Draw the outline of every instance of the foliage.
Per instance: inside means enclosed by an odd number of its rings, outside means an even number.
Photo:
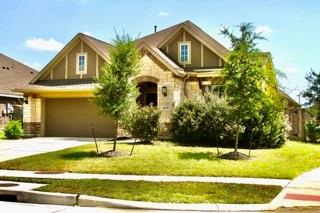
[[[267,86],[273,87],[276,85],[265,85],[276,82],[269,72],[271,71],[264,68],[261,59],[262,55],[256,46],[258,40],[264,39],[259,33],[255,33],[255,27],[250,23],[243,23],[238,26],[240,33],[239,37],[236,35],[227,28],[225,28],[220,32],[231,41],[232,49],[228,54],[226,58],[225,66],[222,73],[224,78],[228,102],[232,109],[232,114],[236,123],[235,152],[237,152],[242,127],[246,127],[245,131],[253,137],[254,131],[264,132],[275,135],[277,134],[273,128],[270,127],[276,125],[274,124],[264,128],[264,126],[260,126],[260,128],[256,128],[254,124],[265,123],[269,121],[263,122],[264,108],[263,102],[268,98],[266,94]]]
[[[21,122],[16,120],[12,120],[8,122],[4,129],[4,134],[7,139],[17,139],[22,137],[24,133]]]
[[[245,120],[244,124],[246,128],[240,142],[240,146],[245,147],[251,146],[251,148],[276,148],[281,146],[285,143],[287,130],[285,124],[285,118],[284,113],[281,112],[281,108],[276,105],[272,99],[268,98],[264,98],[262,102],[263,106],[259,111],[257,117],[251,117]]]
[[[171,122],[171,128],[170,130],[174,141],[179,141],[181,142],[197,144],[203,141],[204,133],[201,128],[202,118],[205,113],[205,109],[204,105],[200,102],[190,100],[186,100],[177,107],[174,111],[172,115]]]
[[[316,113],[316,118],[318,123],[320,123],[320,73],[315,71],[312,68],[311,70],[305,77],[308,82],[308,88],[302,93],[303,97],[307,100],[307,105],[310,105]]]
[[[311,122],[306,124],[306,129],[307,137],[308,137],[310,142],[317,143],[320,141],[320,125],[318,125],[318,124],[314,122]]]
[[[171,130],[172,136],[174,141],[176,141],[193,145],[202,145],[200,144],[209,145],[215,144],[217,145],[225,143],[230,140],[233,136],[233,124],[229,118],[229,108],[225,100],[213,96],[205,102],[203,101],[187,100],[182,103],[177,107],[173,113],[171,121]]]
[[[160,126],[159,117],[160,119],[160,111],[153,107],[141,107],[143,108],[138,108],[135,110],[125,119],[123,121],[124,126],[128,132],[133,136],[131,137],[137,138],[144,142],[150,142],[157,137],[157,136]]]
[[[135,101],[138,95],[138,91],[134,84],[129,80],[139,72],[140,60],[140,54],[132,38],[128,35],[123,34],[122,36],[117,34],[113,42],[115,47],[110,51],[110,61],[104,65],[102,76],[98,80],[99,85],[96,89],[94,102],[98,105],[102,114],[106,116],[111,116],[116,121],[116,130],[117,130],[119,121],[124,113],[130,108]],[[117,135],[116,131],[113,150],[116,150]]]

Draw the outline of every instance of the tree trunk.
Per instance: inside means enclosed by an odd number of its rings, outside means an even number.
[[[238,150],[239,135],[240,131],[240,126],[238,121],[237,123],[237,128],[236,135],[235,146],[235,150],[233,151],[237,152]]]
[[[113,147],[113,151],[117,150],[116,149],[117,140],[118,132],[118,120],[119,120],[117,117],[116,122],[116,128],[115,132],[116,130],[115,134]]]
[[[235,150],[233,151],[238,152],[239,135],[240,133],[240,113],[238,113],[236,121],[237,125],[236,132],[235,149]]]

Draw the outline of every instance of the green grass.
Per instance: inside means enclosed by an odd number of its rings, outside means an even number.
[[[149,175],[180,175],[203,176],[225,176],[246,177],[281,178],[291,179],[307,171],[320,166],[320,145],[289,141],[286,145],[279,149],[275,149],[253,150],[251,159],[247,161],[234,161],[221,159],[217,157],[215,148],[193,147],[177,146],[167,142],[160,142],[155,145],[137,145],[134,152],[133,156],[110,158],[97,157],[95,153],[95,148],[94,144],[87,145],[44,154],[41,154],[0,163],[0,169],[7,169],[30,170],[55,171],[68,171],[86,173],[101,173],[124,174]],[[130,152],[132,145],[122,144],[118,144],[118,150]],[[105,151],[112,148],[112,144],[104,144],[100,144],[100,148]],[[230,149],[222,149],[223,153],[230,151]],[[248,150],[239,150],[247,154]]]
[[[1,129],[0,131],[0,141],[2,139],[6,139],[3,131]]]
[[[262,203],[268,203],[283,189],[279,186],[266,186],[260,185],[238,184],[208,183],[182,182],[157,182],[135,181],[126,181],[104,180],[91,179],[79,180],[46,180],[19,178],[12,178],[8,180],[30,182],[45,183],[49,184],[34,190],[40,191],[68,193],[77,194],[97,196],[102,197],[120,199],[140,201],[165,202],[174,203],[237,203],[241,204]]]

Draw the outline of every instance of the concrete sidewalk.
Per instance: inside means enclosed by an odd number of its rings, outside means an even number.
[[[305,173],[295,179],[289,183],[277,197],[274,201],[280,204],[285,207],[306,206],[320,206],[320,167],[311,171]]]
[[[209,177],[187,176],[161,176],[139,175],[124,175],[102,174],[98,174],[76,173],[55,173],[36,171],[30,171],[8,170],[0,170],[0,177],[22,177],[31,178],[66,179],[93,179],[116,180],[127,180],[140,181],[163,182],[207,182],[230,183],[247,184],[270,185],[276,185],[284,187],[289,184],[290,180],[282,179],[253,178],[231,177]]]
[[[253,212],[262,211],[272,211],[281,207],[320,206],[320,167],[302,175],[292,181],[286,180],[250,178],[205,177],[173,176],[147,176],[125,175],[90,174],[69,173],[53,174],[46,174],[30,171],[0,170],[0,176],[12,176],[19,177],[42,178],[72,179],[93,178],[103,179],[124,180],[136,180],[159,181],[185,181],[208,182],[241,183],[256,184],[279,185],[284,186],[283,190],[271,203],[265,204],[249,204],[245,205],[239,204],[199,204],[157,203],[137,201],[130,201],[104,198],[82,195],[78,195],[55,193],[40,192],[30,191],[29,185],[26,185],[27,190],[25,192],[22,187],[22,199],[28,199],[32,202],[49,200],[53,204],[64,201],[68,196],[68,199],[72,198],[70,205],[76,202],[80,206],[98,206],[110,208],[138,209],[143,210],[149,210],[200,211],[214,211],[218,212],[225,211]],[[21,187],[24,184],[18,183]],[[17,189],[11,188],[14,192]]]

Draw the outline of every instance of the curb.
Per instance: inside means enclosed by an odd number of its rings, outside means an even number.
[[[199,211],[222,212],[229,212],[233,211],[242,212],[246,212],[269,211],[274,210],[280,206],[275,205],[271,203],[265,204],[193,204],[171,203],[160,203],[137,201],[132,201],[115,199],[96,197],[94,196],[80,195],[78,201],[78,206],[89,207],[95,206],[98,207],[116,208],[129,209],[134,209],[155,210],[178,211]]]
[[[78,195],[73,194],[55,193],[42,192],[34,191],[17,191],[16,193],[16,197],[18,202],[33,203],[45,204],[62,205],[72,206],[77,205],[77,203]]]
[[[246,212],[269,211],[277,209],[280,205],[272,202],[267,204],[207,204],[203,203],[195,204],[173,203],[161,203],[138,201],[132,201],[116,199],[107,198],[103,198],[94,196],[71,194],[60,193],[46,192],[32,191],[28,190],[24,191],[12,190],[8,190],[0,189],[0,195],[16,196],[16,202],[33,203],[43,204],[64,205],[69,206],[92,207],[118,208],[121,209],[136,209],[153,210],[176,211],[182,211],[225,212],[235,211],[238,212]]]

